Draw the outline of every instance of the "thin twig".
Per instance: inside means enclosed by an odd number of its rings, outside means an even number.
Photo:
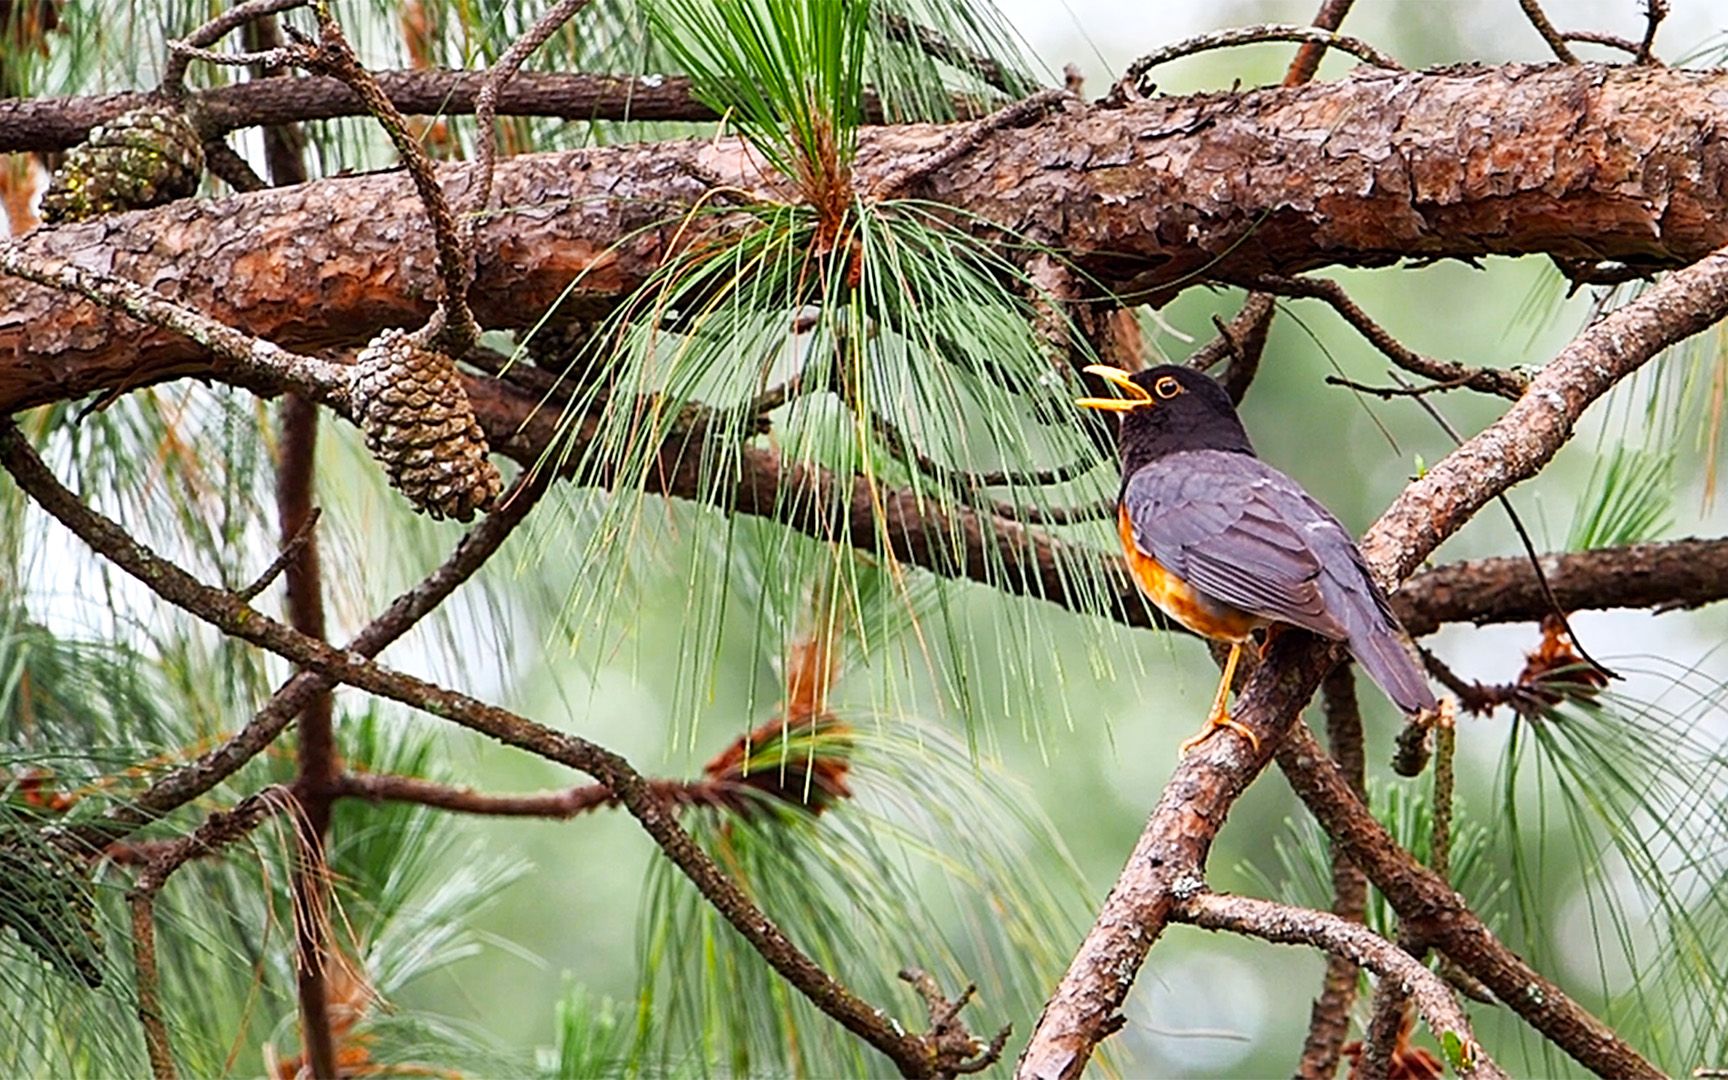
[[[294,64],[304,59],[302,51],[292,46],[279,46],[263,50],[232,53],[220,52],[194,47],[183,41],[170,41],[168,47],[174,59],[184,65],[191,61],[226,67],[277,68]],[[301,6],[311,0],[298,0],[294,6]]]
[[[1339,375],[1327,375],[1324,381],[1328,385],[1343,387],[1359,393],[1364,393],[1388,400],[1404,397],[1417,397],[1431,393],[1439,393],[1466,387],[1472,376],[1466,375],[1442,382],[1392,387],[1380,387],[1357,382]]]
[[[1541,565],[1540,557],[1530,536],[1505,493],[1498,493],[1495,499],[1506,513],[1523,547],[1545,597],[1549,601],[1552,615],[1558,619],[1579,656],[1600,674],[1608,679],[1619,679],[1619,675],[1593,658],[1585,649],[1570,624],[1567,614],[1560,605]],[[1414,400],[1457,445],[1463,445],[1464,439],[1458,430],[1433,403],[1418,395]],[[1402,385],[1409,385],[1395,372],[1389,372],[1389,377]]]
[[[1408,1037],[1408,1011],[1412,994],[1409,985],[1382,979],[1375,996],[1372,1016],[1363,1045],[1358,1069],[1363,1080],[1383,1080],[1394,1072],[1398,1055]],[[1445,702],[1434,722],[1436,741],[1431,809],[1432,820],[1428,866],[1436,877],[1449,884],[1452,821],[1454,808],[1455,716],[1449,702]],[[1397,945],[1419,963],[1424,960],[1432,944],[1418,928],[1401,918]]]
[[[1000,500],[993,502],[992,511],[996,517],[1024,524],[1048,526],[1064,526],[1089,521],[1105,520],[1117,514],[1117,500],[1113,495],[1093,502],[1078,505],[1045,507],[1021,505]]]
[[[892,199],[922,178],[940,171],[979,148],[990,135],[1005,128],[1022,126],[1040,118],[1053,107],[1071,99],[1066,90],[1044,89],[1002,108],[972,123],[960,135],[944,143],[941,148],[902,166],[880,179],[871,191],[871,197],[878,200]]]
[[[1529,386],[1529,377],[1517,372],[1492,368],[1471,368],[1458,363],[1424,356],[1409,349],[1367,315],[1337,282],[1321,278],[1260,274],[1233,282],[1242,286],[1283,296],[1316,299],[1326,302],[1365,339],[1398,367],[1437,382],[1454,382],[1477,391],[1517,400]]]
[[[1519,4],[1533,27],[1548,45],[1556,58],[1566,64],[1579,64],[1579,59],[1567,45],[1563,36],[1551,23],[1542,9],[1538,0],[1519,0]]]
[[[1328,42],[1310,41],[1302,44],[1287,71],[1282,84],[1287,87],[1304,85],[1312,80],[1326,51]],[[1353,0],[1324,0],[1311,22],[1312,27],[1329,31],[1337,30],[1353,5]]]
[[[203,57],[199,53],[231,32],[253,20],[306,6],[309,0],[246,0],[205,23],[183,39],[170,42],[161,87],[162,92],[173,98],[180,99],[186,96],[185,76],[190,60]],[[224,58],[211,62],[226,62]]]
[[[1222,382],[1232,401],[1240,405],[1258,373],[1276,310],[1273,298],[1264,292],[1250,292],[1236,319],[1228,327],[1214,316],[1218,335],[1213,344],[1228,354],[1230,362]],[[1287,88],[1305,85],[1314,77],[1327,48],[1326,43],[1311,41],[1301,45],[1286,72],[1282,85]],[[1353,0],[1324,0],[1311,23],[1316,29],[1336,32],[1352,6]],[[1211,366],[1211,359],[1198,355],[1190,359],[1191,366]]]
[[[312,539],[314,530],[322,514],[321,508],[312,508],[273,561],[253,582],[235,593],[240,599],[250,601],[264,591],[289,565]]]
[[[497,114],[577,121],[638,120],[711,123],[721,115],[693,95],[689,77],[673,75],[632,76],[553,72],[520,72],[498,93]],[[370,115],[360,97],[337,79],[313,75],[280,82],[263,79],[188,91],[183,102],[206,137],[252,127]],[[84,140],[92,128],[152,100],[149,92],[131,91],[109,94],[0,100],[0,153],[62,151]],[[393,69],[374,72],[390,99],[407,115],[462,116],[472,114],[487,74],[483,71],[436,69]],[[876,126],[887,121],[880,95],[867,87],[861,101],[863,123]],[[974,96],[950,93],[950,107],[957,116],[976,117],[988,112]]]
[[[527,32],[513,42],[489,70],[475,103],[477,131],[475,176],[468,198],[469,217],[464,225],[471,239],[476,219],[490,208],[497,149],[496,114],[499,95],[504,86],[511,81],[527,58],[583,7],[589,0],[560,0],[542,15]]]
[[[1475,1041],[1469,1021],[1443,980],[1409,955],[1362,924],[1341,918],[1333,913],[1312,910],[1261,899],[1201,892],[1175,900],[1172,919],[1215,931],[1228,931],[1281,944],[1308,945],[1347,959],[1379,975],[1383,983],[1396,983],[1410,987],[1420,1013],[1437,1039],[1449,1034],[1460,1040],[1466,1065],[1459,1075],[1501,1079],[1507,1076]]]
[[[975,494],[982,489],[993,487],[1013,487],[1051,486],[1070,482],[1093,471],[1097,466],[1096,460],[1079,460],[1043,469],[967,471],[942,463],[918,450],[914,442],[892,421],[872,410],[869,419],[878,440],[891,455],[914,468],[920,473],[944,484],[961,494]]]
[[[0,422],[0,463],[39,505],[99,553],[162,598],[225,632],[332,679],[441,717],[512,746],[585,772],[609,788],[673,863],[764,959],[817,1007],[891,1059],[908,1076],[936,1076],[965,1064],[949,1060],[932,1038],[905,1032],[881,1011],[859,998],[796,946],[690,836],[679,823],[675,812],[624,758],[588,740],[548,728],[509,711],[379,665],[352,652],[337,649],[302,634],[239,601],[229,592],[204,585],[132,538],[114,522],[85,505],[53,476],[10,420]]]
[[[1640,47],[1638,43],[1622,36],[1600,31],[1582,30],[1565,32],[1561,36],[1564,41],[1582,43],[1595,44],[1623,51],[1636,58]]]
[[[1407,70],[1393,58],[1363,40],[1317,27],[1282,24],[1267,24],[1218,31],[1187,38],[1136,59],[1127,68],[1115,94],[1121,94],[1124,87],[1130,87],[1141,96],[1150,96],[1155,90],[1146,77],[1153,68],[1177,59],[1207,51],[1256,43],[1277,42],[1317,43],[1349,53],[1374,66],[1394,71]]]
[[[438,316],[424,329],[442,351],[460,357],[479,340],[480,330],[468,305],[468,291],[473,276],[472,253],[467,236],[457,223],[429,156],[375,76],[361,64],[329,9],[328,0],[319,0],[315,5],[321,34],[316,48],[307,51],[301,62],[307,69],[338,78],[359,95],[391,139],[416,189],[432,229],[443,289]]]

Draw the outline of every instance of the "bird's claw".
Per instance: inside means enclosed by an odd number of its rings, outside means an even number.
[[[1221,728],[1226,728],[1234,731],[1248,740],[1256,753],[1260,750],[1260,740],[1253,730],[1231,717],[1228,711],[1220,711],[1209,718],[1207,725],[1198,733],[1183,742],[1179,749],[1179,755],[1184,758],[1195,748],[1204,742]]]

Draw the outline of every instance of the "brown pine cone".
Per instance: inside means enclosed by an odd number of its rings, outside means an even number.
[[[450,357],[416,345],[405,331],[392,329],[382,332],[357,356],[351,393],[367,447],[382,464],[392,485],[401,491],[417,509],[436,518],[450,517],[466,523],[477,510],[489,509],[502,487],[501,475],[487,457],[488,446]]]
[[[41,199],[41,218],[51,223],[83,220],[110,213],[154,206],[195,194],[204,169],[204,156],[200,138],[183,112],[165,105],[145,105],[92,129],[86,140],[68,152]]]

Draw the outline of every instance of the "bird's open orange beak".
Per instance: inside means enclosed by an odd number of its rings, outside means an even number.
[[[1152,395],[1142,387],[1133,382],[1129,372],[1109,365],[1094,364],[1084,367],[1084,371],[1098,376],[1119,388],[1127,396],[1115,398],[1098,398],[1088,397],[1077,399],[1075,403],[1078,407],[1107,411],[1124,412],[1153,403]]]

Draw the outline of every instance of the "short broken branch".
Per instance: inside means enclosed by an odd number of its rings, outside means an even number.
[[[1337,282],[1320,278],[1263,274],[1240,280],[1237,284],[1281,296],[1319,299],[1327,303],[1367,341],[1400,368],[1436,382],[1453,384],[1516,401],[1529,385],[1529,378],[1515,371],[1491,368],[1471,368],[1458,363],[1424,356],[1409,349],[1367,315]]]

